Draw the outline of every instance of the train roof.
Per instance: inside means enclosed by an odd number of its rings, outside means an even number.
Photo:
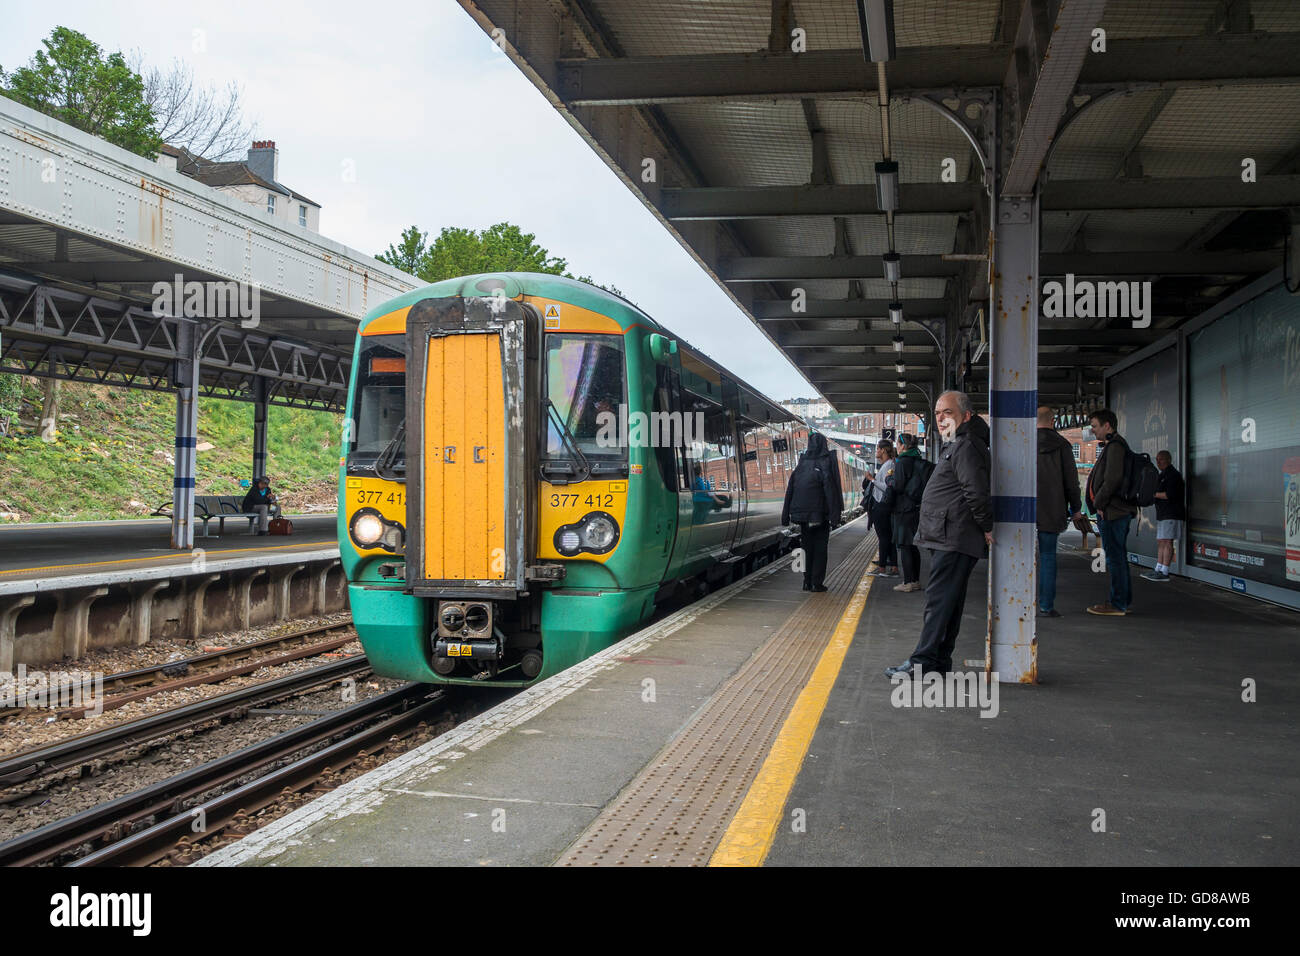
[[[413,290],[370,309],[361,320],[360,328],[364,329],[370,321],[430,297],[490,295],[499,287],[509,299],[520,295],[541,296],[599,313],[617,321],[624,330],[639,324],[670,336],[678,342],[679,350],[729,379],[741,392],[741,412],[745,415],[747,406],[756,406],[748,417],[755,418],[760,408],[765,421],[774,423],[801,422],[799,418],[752,386],[625,298],[590,283],[551,274],[516,272],[495,272],[452,278]]]

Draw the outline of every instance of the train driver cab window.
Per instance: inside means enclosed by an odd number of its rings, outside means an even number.
[[[627,458],[626,433],[619,425],[626,414],[624,359],[622,338],[618,336],[553,333],[546,336],[544,364],[545,386],[542,414],[546,422],[544,446],[542,450],[542,471],[548,477],[576,477],[587,471],[591,474],[626,474]]]
[[[405,337],[399,334],[363,338],[363,344],[358,357],[357,386],[354,396],[353,419],[345,426],[348,431],[348,468],[383,471],[380,476],[399,479],[405,475],[405,374],[406,368]]]

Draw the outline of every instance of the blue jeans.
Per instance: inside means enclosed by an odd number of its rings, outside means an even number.
[[[1117,609],[1127,611],[1132,601],[1131,580],[1126,548],[1126,541],[1133,516],[1127,516],[1123,518],[1109,521],[1101,519],[1097,521],[1110,579],[1109,603]]]
[[[1057,565],[1057,545],[1059,534],[1038,531],[1039,560],[1038,605],[1040,611],[1047,612],[1054,610],[1054,602],[1056,591]]]

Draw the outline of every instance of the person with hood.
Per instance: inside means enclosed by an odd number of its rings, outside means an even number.
[[[1056,618],[1062,616],[1054,607],[1056,591],[1058,539],[1074,515],[1081,511],[1081,496],[1076,464],[1071,443],[1056,432],[1054,410],[1047,406],[1039,406],[1037,412],[1037,532],[1039,559],[1038,612],[1040,616]]]
[[[935,423],[944,442],[937,464],[923,494],[915,544],[932,552],[923,621],[918,643],[909,660],[885,669],[886,675],[905,674],[917,679],[925,672],[947,673],[952,667],[952,655],[961,622],[969,577],[993,540],[993,516],[990,491],[989,427],[973,410],[967,394],[951,390],[941,395],[935,405]]]
[[[801,531],[801,545],[805,553],[804,590],[824,593],[830,528],[839,522],[843,508],[843,500],[838,463],[822,434],[814,432],[810,435],[807,449],[801,457],[787,484],[781,518],[782,525],[799,524]]]

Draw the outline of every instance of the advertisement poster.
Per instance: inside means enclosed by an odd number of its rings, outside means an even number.
[[[1257,581],[1300,591],[1300,502],[1297,490],[1300,468],[1300,299],[1277,287],[1189,336],[1189,506],[1187,562],[1231,574],[1246,582]]]
[[[1173,457],[1173,466],[1186,476],[1188,470],[1179,459],[1178,446],[1180,434],[1177,348],[1172,346],[1143,361],[1108,378],[1109,407],[1117,414],[1119,433],[1135,452],[1149,454],[1154,462],[1158,451],[1168,450]],[[1140,510],[1130,529],[1127,551],[1156,560],[1156,518],[1154,505]]]

